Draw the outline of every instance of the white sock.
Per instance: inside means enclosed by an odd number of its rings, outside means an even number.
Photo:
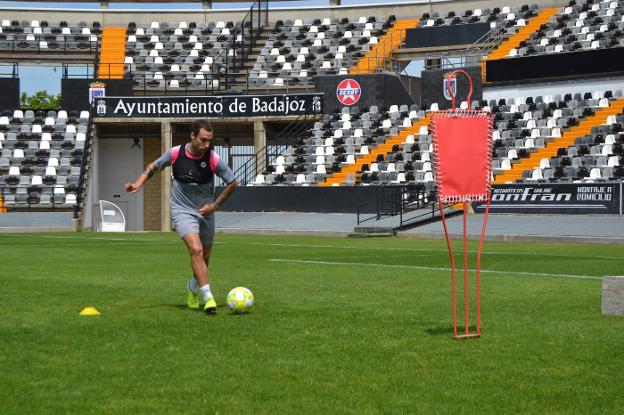
[[[188,284],[188,289],[194,293],[196,293],[199,287],[197,283],[197,280],[193,277],[192,277]]]
[[[209,284],[207,284],[199,288],[203,302],[213,297],[212,293],[211,292]]]

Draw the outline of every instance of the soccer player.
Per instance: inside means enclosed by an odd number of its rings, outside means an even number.
[[[138,191],[146,181],[159,171],[171,165],[173,175],[171,197],[171,211],[176,230],[186,245],[190,255],[193,276],[188,284],[187,307],[199,310],[201,301],[206,313],[216,313],[217,306],[210,288],[208,274],[208,267],[215,230],[214,212],[223,204],[237,186],[232,170],[218,155],[212,148],[213,128],[208,120],[201,119],[194,122],[191,127],[190,142],[167,150],[156,160],[148,165],[135,182],[125,184],[125,191],[134,193]],[[214,198],[214,174],[221,178],[227,185],[218,197]]]

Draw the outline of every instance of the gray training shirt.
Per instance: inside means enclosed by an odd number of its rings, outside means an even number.
[[[214,201],[214,179],[205,184],[187,183],[181,182],[173,178],[172,183],[171,208],[173,213],[179,212],[189,213],[195,215],[199,215],[198,211],[203,205]],[[235,180],[234,174],[228,165],[220,158],[216,152],[212,151],[210,158],[210,167],[214,173],[221,178],[224,182],[229,184]],[[165,151],[154,163],[159,170],[162,170],[168,166],[172,165],[178,158],[179,151],[186,151],[186,158],[197,159],[188,153],[187,144],[171,148]]]

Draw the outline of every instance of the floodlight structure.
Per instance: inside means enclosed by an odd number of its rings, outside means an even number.
[[[454,332],[453,339],[462,339],[479,337],[481,332],[480,315],[480,277],[481,257],[491,199],[493,115],[489,112],[469,109],[455,109],[455,94],[451,87],[451,80],[457,74],[463,74],[468,78],[469,88],[466,102],[471,103],[472,87],[472,80],[464,70],[455,70],[448,75],[445,84],[452,98],[452,109],[434,112],[431,117],[431,125],[433,136],[434,160],[434,170],[436,174],[436,187],[439,206],[451,262],[452,278],[452,301]],[[456,269],[455,261],[442,204],[463,204],[464,305],[465,319],[465,329],[463,334],[458,334]],[[472,202],[486,202],[486,206],[477,255],[476,278],[476,331],[470,333],[469,306],[469,282],[467,232],[467,215]]]

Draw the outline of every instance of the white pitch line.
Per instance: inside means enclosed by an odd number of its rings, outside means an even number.
[[[348,266],[369,266],[384,268],[414,269],[440,271],[451,271],[451,268],[439,267],[433,267],[409,265],[383,264],[375,263],[353,262],[338,262],[328,261],[306,260],[298,260],[288,259],[274,258],[268,260],[271,262],[294,263],[325,265]],[[557,277],[561,278],[582,279],[602,280],[602,277],[582,275],[537,273],[514,271],[508,271],[486,270],[481,269],[481,273],[502,274],[511,275],[534,276]],[[476,272],[476,269],[469,269],[470,272]],[[464,270],[457,269],[458,273]]]
[[[23,247],[34,248],[43,248],[50,249],[54,248],[71,247],[75,246],[78,247],[92,247],[95,245],[85,245],[85,243],[66,243],[62,244],[19,244],[21,245],[9,244],[11,245],[0,244],[0,247],[9,247],[12,249],[18,249]],[[135,242],[117,242],[113,244],[107,244],[108,246],[129,245],[134,245],[145,244],[147,241],[137,241]],[[149,243],[160,244],[177,244],[180,242],[166,241],[152,241]]]
[[[136,243],[149,242],[174,242],[161,239],[142,239],[124,238],[102,237],[82,237],[66,236],[44,235],[37,235],[37,238],[48,239],[56,239],[75,240],[82,241],[86,240],[119,241]],[[0,234],[0,236],[15,237],[33,237],[33,234]]]
[[[346,249],[344,250],[364,250],[387,251],[416,252],[424,252],[449,253],[446,249],[412,248],[386,247],[379,246],[371,247],[340,246],[326,245],[285,244],[281,243],[244,242],[243,242],[216,242],[226,244],[246,244],[251,245],[274,246],[309,248]],[[483,255],[499,255],[532,256],[543,256],[550,257],[573,258],[602,259],[617,260],[624,260],[624,256],[587,256],[585,257],[577,255],[554,255],[548,252],[541,253],[527,252],[507,252],[483,251]],[[468,253],[477,253],[477,251],[469,250]]]

